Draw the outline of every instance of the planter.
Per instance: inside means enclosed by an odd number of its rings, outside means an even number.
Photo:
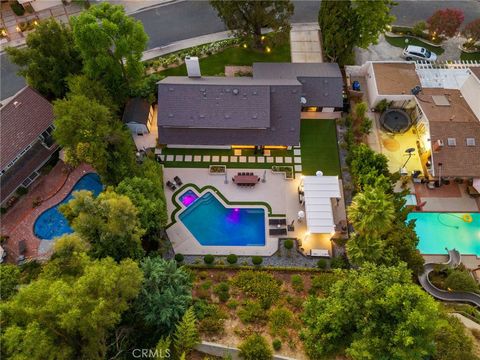
[[[225,175],[226,173],[226,165],[210,165],[209,168],[209,174],[212,175]]]
[[[427,40],[421,37],[413,36],[415,35],[403,34],[399,34],[390,32],[386,32],[385,35],[385,36],[393,38],[397,38],[402,37],[408,38],[415,39],[424,43],[428,45],[433,47],[440,48],[442,47],[441,43],[434,43]]]
[[[293,180],[294,178],[294,174],[293,167],[291,166],[272,166],[272,173],[277,174],[282,174],[284,175],[284,179],[289,180]]]

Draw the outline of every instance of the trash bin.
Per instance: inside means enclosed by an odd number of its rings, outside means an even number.
[[[359,91],[361,90],[359,81],[354,81],[352,84],[352,89],[355,91]]]

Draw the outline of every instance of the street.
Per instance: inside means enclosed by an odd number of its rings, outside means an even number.
[[[142,22],[150,39],[148,45],[149,49],[165,45],[176,41],[207,34],[226,30],[223,24],[207,1],[179,1],[167,5],[146,9],[133,15],[137,19]],[[437,9],[451,7],[462,9],[465,14],[465,24],[480,16],[480,3],[476,0],[466,1],[399,1],[397,6],[392,10],[397,19],[396,23],[400,25],[411,25],[420,20],[424,20]],[[22,78],[16,75],[16,66],[10,63],[5,54],[0,54],[1,75],[0,98],[3,99],[12,95],[24,86],[25,82]],[[292,23],[317,21],[320,1],[294,1],[295,7],[295,12],[292,18]]]

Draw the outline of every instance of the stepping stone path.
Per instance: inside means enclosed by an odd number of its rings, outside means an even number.
[[[221,156],[221,162],[228,162],[229,161],[229,157],[227,156]]]
[[[275,160],[276,163],[283,163],[283,157],[276,157]]]
[[[299,164],[301,163],[301,158],[299,157],[294,157],[294,163]]]
[[[292,157],[285,157],[284,159],[285,163],[292,163]]]
[[[202,160],[202,156],[200,155],[195,155],[194,158],[194,162],[201,162]]]
[[[265,163],[265,157],[261,156],[260,155],[257,159],[257,162],[260,163]]]
[[[267,157],[266,159],[267,163],[273,163],[274,162],[274,158],[272,157]]]
[[[294,155],[297,156],[301,155],[301,149],[294,149]]]
[[[219,162],[219,156],[212,156],[212,162]]]
[[[192,155],[186,155],[185,154],[184,159],[186,162],[191,162],[192,160]]]
[[[174,161],[174,157],[175,159],[174,155],[167,155],[166,160],[167,161]]]
[[[247,161],[247,160],[246,156],[240,156],[239,159],[240,163],[246,163]]]
[[[249,156],[248,158],[248,162],[251,163],[255,163],[256,161],[256,157],[254,156]]]
[[[206,162],[210,162],[211,158],[211,156],[209,155],[204,155],[203,157],[203,161]]]
[[[295,172],[301,172],[302,170],[302,165],[294,165]]]
[[[236,156],[230,156],[230,162],[235,163],[239,162],[238,161],[238,157]]]
[[[175,161],[177,161],[182,162],[183,160],[183,155],[176,155],[175,157]]]

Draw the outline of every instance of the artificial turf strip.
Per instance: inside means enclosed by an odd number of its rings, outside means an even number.
[[[480,63],[480,52],[470,53],[461,52],[460,60],[467,61],[479,61]]]
[[[404,48],[408,45],[413,45],[423,47],[433,52],[437,55],[441,55],[444,51],[443,47],[438,47],[432,46],[418,39],[406,36],[404,37],[393,37],[385,36],[386,41],[391,45],[397,47]],[[405,39],[409,39],[408,44],[406,42],[405,44]]]
[[[270,53],[262,52],[240,46],[228,48],[223,51],[200,59],[200,67],[202,75],[208,76],[223,75],[225,70],[225,65],[246,66],[250,66],[255,62],[290,62],[291,58],[290,49],[290,44],[284,44],[272,48]],[[186,65],[183,64],[177,67],[167,69],[159,73],[160,74],[166,76],[187,76]]]
[[[335,120],[310,119],[301,119],[301,149],[302,171],[302,175],[315,175],[316,171],[321,170],[326,175],[340,175],[340,169],[336,130],[336,124]]]

